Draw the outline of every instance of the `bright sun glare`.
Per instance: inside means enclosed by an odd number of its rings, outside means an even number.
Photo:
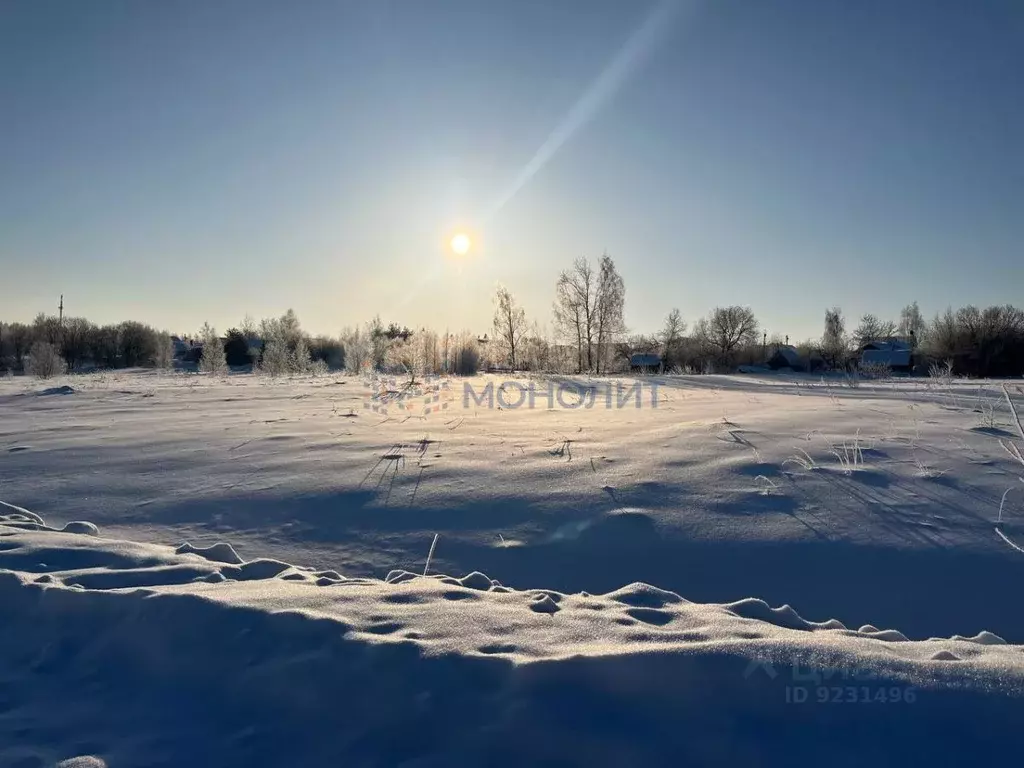
[[[469,250],[471,246],[470,238],[464,233],[458,233],[451,240],[450,245],[453,252],[458,255],[465,255]]]

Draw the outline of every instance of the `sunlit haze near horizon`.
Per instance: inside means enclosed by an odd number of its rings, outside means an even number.
[[[576,256],[612,254],[626,283],[626,322],[631,332],[654,333],[674,306],[690,324],[716,305],[748,304],[766,331],[801,339],[820,335],[825,307],[897,318],[901,307],[916,299],[927,317],[949,305],[1019,303],[1024,299],[1024,97],[1024,4],[1011,0],[968,2],[537,1],[195,2],[70,2],[1,0],[0,5],[0,98],[5,120],[0,152],[0,320],[25,321],[65,300],[65,313],[103,323],[133,318],[173,332],[192,333],[206,320],[221,330],[294,308],[307,331],[332,334],[375,316],[413,328],[490,331],[495,285],[505,284],[542,328],[550,327],[555,280]]]

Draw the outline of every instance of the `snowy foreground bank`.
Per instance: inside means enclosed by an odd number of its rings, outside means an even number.
[[[1024,712],[1024,646],[1007,644],[994,634],[910,641],[893,628],[805,622],[794,610],[750,599],[728,604],[695,604],[673,593],[635,582],[603,596],[505,588],[477,572],[460,579],[395,571],[385,580],[355,579],[266,559],[245,562],[227,545],[176,548],[103,538],[88,523],[55,530],[29,511],[0,506],[0,766],[48,766],[78,756],[78,765],[136,766],[737,765],[791,765],[813,760],[835,765],[983,764],[987,759],[1013,757]]]

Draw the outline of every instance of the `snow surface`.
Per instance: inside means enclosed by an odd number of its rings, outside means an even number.
[[[134,374],[73,377],[44,386],[22,379],[0,381],[0,534],[0,765],[254,765],[572,765],[789,764],[813,760],[845,765],[979,762],[1008,755],[1024,708],[1024,618],[1019,609],[1022,468],[1003,446],[1020,442],[999,383],[879,382],[852,387],[810,376],[644,377],[643,408],[507,408],[463,407],[460,381],[446,410],[427,414],[391,406],[383,416],[364,381],[344,376],[272,379]],[[604,387],[615,379],[571,379],[584,387]],[[439,534],[427,577],[421,575],[435,534]],[[1020,410],[1020,383],[1005,383]],[[659,384],[657,407],[649,407],[650,384]],[[473,379],[477,392],[497,378]]]
[[[992,634],[910,642],[898,632],[807,621],[789,606],[774,609],[754,598],[727,604],[699,604],[639,582],[602,595],[509,589],[476,571],[460,579],[395,570],[384,580],[350,578],[264,559],[235,564],[223,562],[229,546],[197,551],[59,531],[10,506],[0,521],[0,600],[6,615],[0,650],[0,765],[123,765],[519,765],[792,764],[827,753],[831,763],[857,765],[1008,756],[1024,704],[1024,649]],[[809,702],[788,701],[796,687],[808,691]]]

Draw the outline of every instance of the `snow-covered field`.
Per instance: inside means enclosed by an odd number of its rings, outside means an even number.
[[[1011,756],[1010,741],[1024,711],[1024,614],[1019,609],[1024,560],[1024,466],[1010,454],[1023,444],[1006,397],[1024,411],[1021,382],[897,381],[859,384],[796,375],[523,379],[511,386],[487,375],[408,392],[402,382],[382,382],[402,399],[373,398],[381,383],[342,375],[278,380],[242,375],[220,378],[138,372],[71,377],[57,381],[0,380],[0,495],[7,524],[0,523],[0,765],[47,765],[72,756],[97,755],[109,765],[232,765],[733,764],[786,765],[815,758],[852,766]]]

